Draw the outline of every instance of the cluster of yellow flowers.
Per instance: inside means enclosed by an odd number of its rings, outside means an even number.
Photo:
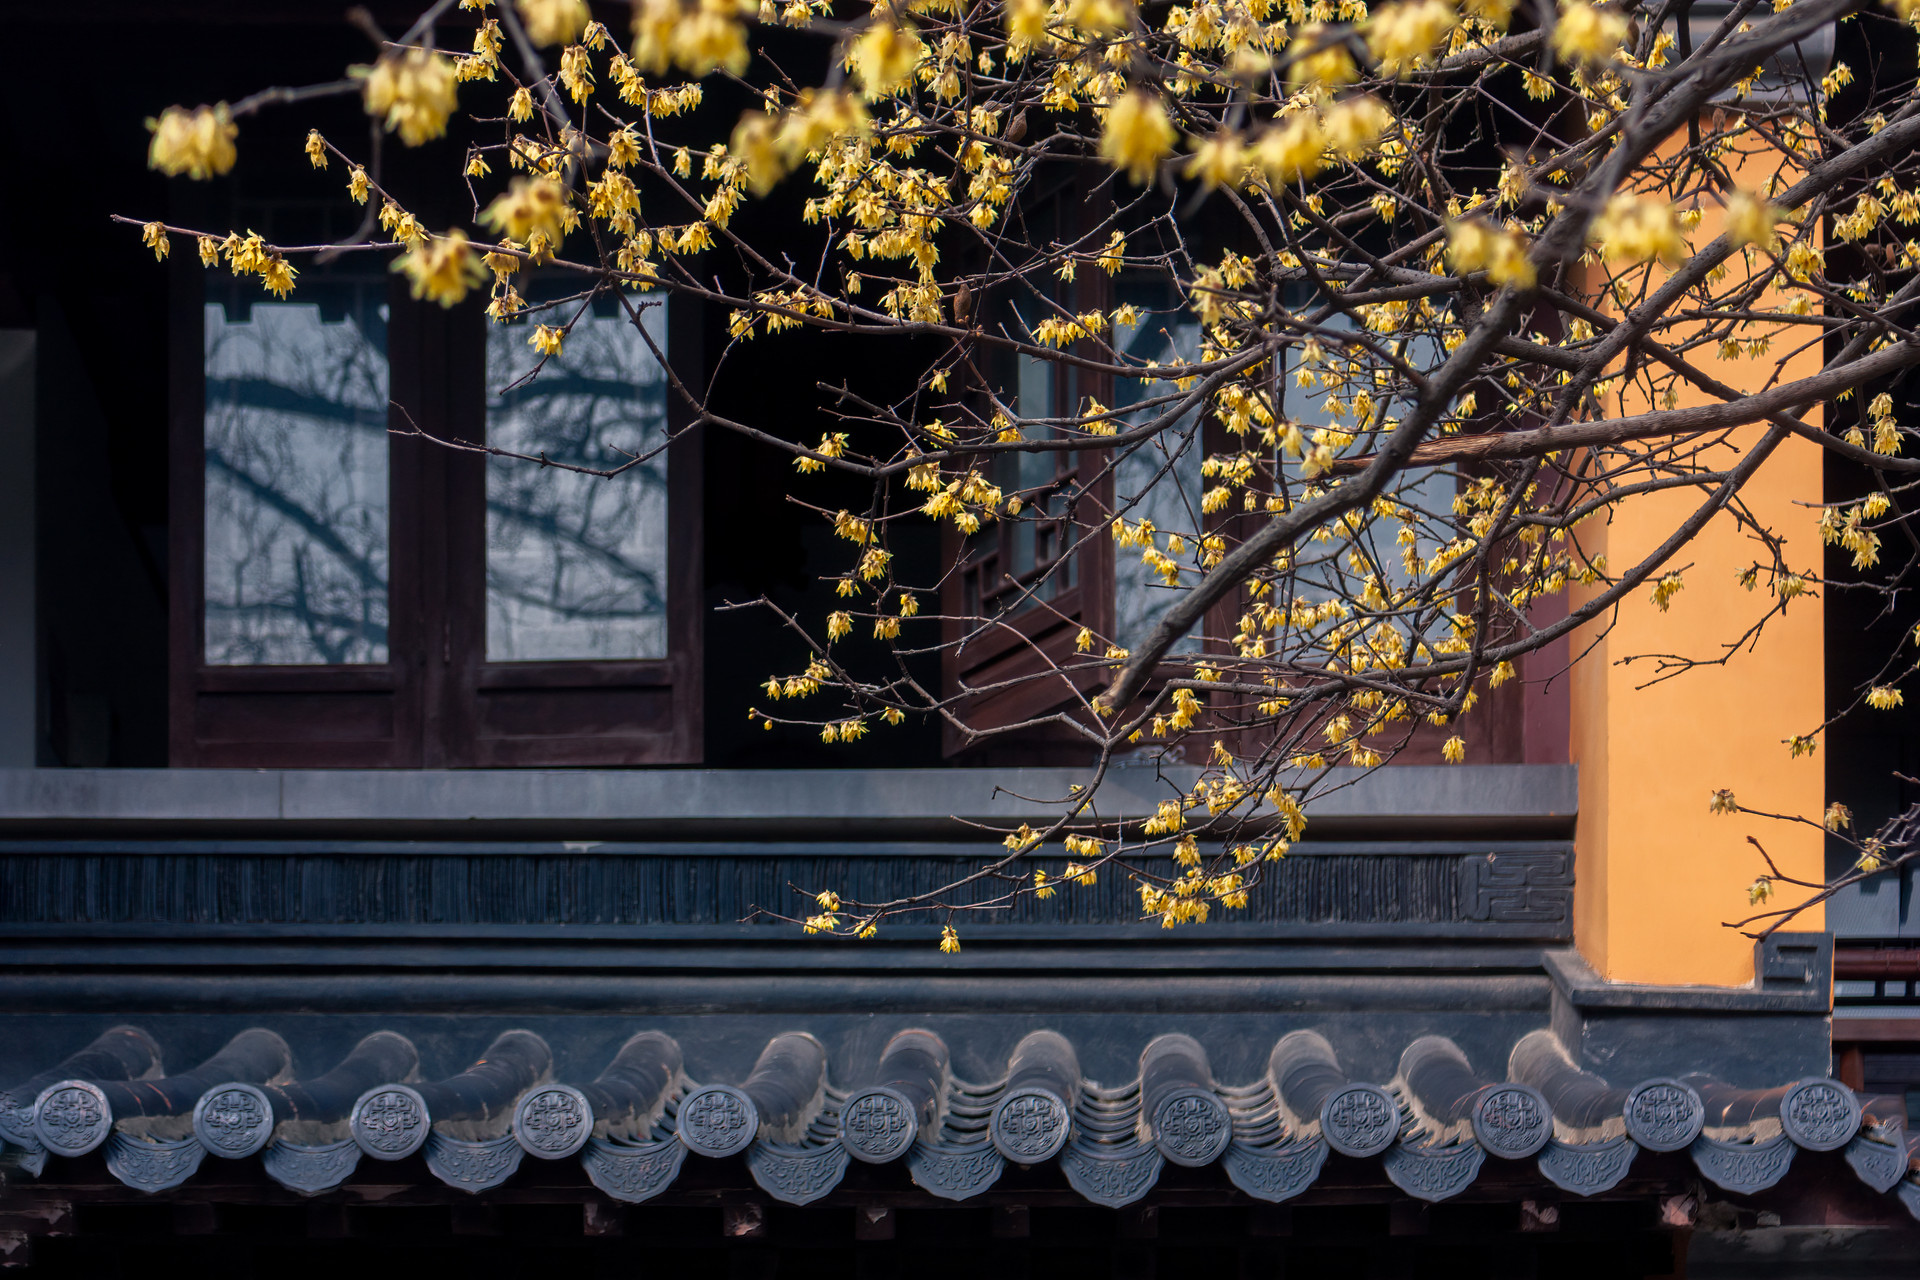
[[[157,119],[148,120],[147,126],[153,135],[149,147],[149,166],[169,176],[185,175],[198,181],[228,173],[237,161],[237,126],[231,118],[227,103],[190,109],[169,106]]]
[[[355,69],[364,79],[363,96],[368,114],[382,121],[388,132],[396,132],[407,146],[418,146],[445,134],[449,119],[457,106],[457,80],[452,60],[434,50],[410,48],[383,56],[370,68]]]

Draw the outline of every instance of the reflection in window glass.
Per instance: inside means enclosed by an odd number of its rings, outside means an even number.
[[[1157,530],[1193,533],[1204,530],[1201,507],[1203,450],[1195,411],[1188,411],[1177,424],[1119,458],[1114,469],[1118,508],[1130,521],[1148,520]],[[1167,611],[1193,583],[1192,554],[1178,558],[1190,568],[1179,587],[1170,585],[1132,550],[1115,549],[1115,642],[1130,650],[1143,642]],[[1129,359],[1179,365],[1199,359],[1200,327],[1181,311],[1145,316],[1140,324],[1116,330],[1116,345]],[[1171,382],[1126,379],[1116,385],[1118,408],[1165,396],[1176,390]],[[1164,410],[1159,407],[1139,410],[1125,417],[1126,427],[1142,426]],[[1197,651],[1201,643],[1197,631],[1191,631],[1174,644],[1173,653]]]
[[[662,658],[666,656],[667,496],[666,458],[663,452],[611,479],[490,457],[487,472],[487,657],[495,661]],[[585,314],[573,324],[560,357],[550,360],[533,380],[510,387],[537,359],[526,344],[527,325],[490,326],[487,343],[488,381],[487,440],[498,448],[597,470],[620,466],[666,440],[665,380],[650,348],[625,314]],[[663,353],[666,349],[663,307],[643,312],[648,334]]]
[[[388,658],[388,374],[384,285],[321,284],[302,291],[311,300],[295,303],[219,301],[205,306],[204,657],[212,665],[380,663]]]
[[[1404,545],[1394,538],[1401,526],[1397,520],[1371,522],[1349,545],[1379,570],[1384,584],[1392,590],[1406,590],[1425,575],[1415,571],[1420,562],[1430,559],[1450,535],[1449,520],[1456,483],[1452,473],[1438,468],[1409,467],[1390,482],[1386,495],[1407,509],[1416,540]],[[1336,418],[1327,411],[1327,394],[1336,387],[1346,390],[1341,379],[1327,372],[1328,365],[1303,365],[1300,347],[1288,347],[1283,354],[1283,414],[1310,435],[1321,430],[1352,431],[1358,424],[1350,418]],[[1342,557],[1308,557],[1296,563],[1299,580],[1337,595],[1354,588],[1355,583],[1343,579]],[[1416,368],[1433,368],[1444,360],[1445,352],[1432,337],[1416,334],[1399,344],[1399,355]],[[1414,408],[1412,392],[1402,390],[1400,396],[1377,402],[1376,417],[1383,422],[1397,420]],[[1323,330],[1351,330],[1352,320],[1337,311],[1319,322]],[[1303,294],[1290,299],[1296,312],[1308,312],[1312,299]],[[1446,620],[1432,619],[1436,639]],[[1298,378],[1303,369],[1311,378],[1304,387]],[[1347,453],[1371,447],[1357,442]]]

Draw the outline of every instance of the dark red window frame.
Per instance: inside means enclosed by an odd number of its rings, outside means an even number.
[[[389,654],[386,663],[346,666],[213,666],[204,662],[204,350],[202,270],[176,262],[170,308],[170,760],[179,767],[447,767],[610,766],[696,763],[702,758],[701,457],[698,432],[685,432],[686,409],[669,398],[668,425],[677,437],[669,449],[668,656],[659,660],[495,662],[485,660],[485,457],[417,439],[389,436]],[[409,417],[432,437],[477,441],[485,419],[484,318],[477,303],[449,310],[411,300],[397,279],[389,291],[390,428],[405,429]],[[699,312],[693,305],[669,306],[669,357],[683,376],[701,367]]]

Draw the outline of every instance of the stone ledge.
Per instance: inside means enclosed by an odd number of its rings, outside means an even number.
[[[783,836],[923,832],[979,838],[954,820],[1002,825],[1044,819],[1058,811],[1041,801],[1065,796],[1086,774],[1066,769],[742,770],[202,770],[0,769],[0,835],[86,832],[412,835],[432,832],[479,837],[554,830],[571,835],[658,839],[763,833]],[[1315,836],[1508,834],[1542,836],[1570,834],[1576,806],[1576,772],[1571,765],[1390,767],[1364,777],[1347,768],[1332,771],[1341,787],[1309,807]],[[1141,818],[1192,781],[1196,770],[1113,769],[1102,791],[1102,817]]]

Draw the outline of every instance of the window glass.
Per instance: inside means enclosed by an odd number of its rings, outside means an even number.
[[[1371,521],[1364,531],[1334,554],[1303,554],[1297,565],[1300,579],[1331,591],[1342,590],[1342,574],[1356,572],[1347,551],[1357,550],[1390,590],[1406,590],[1427,575],[1417,566],[1430,559],[1451,536],[1452,503],[1457,484],[1451,471],[1429,467],[1407,467],[1390,482],[1384,496],[1392,499],[1406,519]],[[1313,440],[1320,430],[1356,434],[1361,425],[1351,417],[1328,412],[1331,400],[1351,405],[1355,388],[1346,379],[1336,344],[1328,343],[1329,356],[1316,364],[1304,364],[1300,347],[1288,347],[1283,362],[1283,412]],[[1443,361],[1445,353],[1433,338],[1417,333],[1391,343],[1398,356],[1417,369],[1432,369]],[[1397,396],[1383,398],[1376,382],[1376,418],[1384,431],[1415,408],[1416,398],[1404,387]],[[1352,320],[1337,311],[1320,321],[1322,330],[1352,330]],[[1348,455],[1373,446],[1356,441],[1335,450]],[[1294,299],[1295,311],[1308,312],[1312,299],[1302,294]],[[1398,536],[1403,524],[1413,533],[1413,542],[1402,542]],[[1358,585],[1347,581],[1344,590]]]
[[[268,302],[234,293],[205,307],[204,659],[211,665],[382,663],[388,659],[388,372],[384,283],[303,282],[300,302]]]
[[[487,440],[497,448],[600,471],[635,464],[610,479],[511,459],[488,458],[486,487],[487,595],[486,653],[492,661],[662,659],[668,652],[666,616],[668,508],[666,454],[659,450],[666,440],[666,387],[662,368],[624,310],[585,313],[572,323],[560,354],[529,378],[538,358],[528,345],[529,324],[490,325],[487,340]],[[663,354],[666,350],[665,308],[655,305],[641,312],[647,335]]]
[[[1156,530],[1155,548],[1166,552],[1169,533],[1185,534],[1186,553],[1172,558],[1185,568],[1177,584],[1171,583],[1132,549],[1115,548],[1115,641],[1130,650],[1143,642],[1165,613],[1196,580],[1197,548],[1193,535],[1206,530],[1201,508],[1203,449],[1198,411],[1187,411],[1169,428],[1121,455],[1114,466],[1117,512],[1131,522],[1149,521]],[[1163,287],[1132,287],[1125,281],[1117,291],[1120,301],[1134,305],[1142,313],[1138,323],[1115,328],[1115,347],[1132,362],[1174,365],[1198,361],[1201,338],[1199,322]],[[1173,382],[1125,379],[1116,382],[1116,409],[1179,393]],[[1140,408],[1123,416],[1121,430],[1145,425],[1165,411],[1165,405]],[[1197,628],[1177,641],[1172,652],[1192,652],[1201,646]]]

